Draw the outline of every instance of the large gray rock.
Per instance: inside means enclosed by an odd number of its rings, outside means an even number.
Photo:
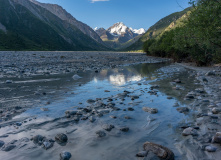
[[[114,125],[104,124],[102,127],[103,129],[107,131],[110,131],[114,128],[116,127]]]

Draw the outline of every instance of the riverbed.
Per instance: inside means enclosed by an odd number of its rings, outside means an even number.
[[[143,144],[147,141],[162,145],[173,151],[175,155],[175,159],[189,159],[189,154],[180,152],[179,142],[183,141],[186,137],[182,136],[182,131],[189,125],[199,131],[199,127],[195,123],[195,116],[198,112],[196,102],[199,105],[207,105],[207,101],[198,103],[196,98],[187,98],[188,93],[204,87],[196,77],[196,71],[177,64],[173,64],[166,60],[158,59],[153,61],[130,63],[113,67],[99,68],[94,65],[94,69],[85,69],[71,70],[65,73],[55,72],[49,69],[50,74],[41,71],[42,75],[31,72],[22,76],[15,76],[11,73],[3,74],[0,80],[1,85],[0,90],[1,96],[0,100],[2,109],[1,118],[0,139],[7,144],[14,145],[14,148],[8,151],[0,151],[1,158],[7,160],[15,158],[19,160],[28,159],[38,160],[49,159],[59,159],[59,155],[63,150],[72,153],[72,159],[85,160],[91,159],[96,160],[114,160],[118,159],[122,160],[143,159],[160,159],[155,155],[149,153],[147,157],[141,158],[136,157],[136,153],[143,150]],[[67,142],[61,144],[53,141],[53,146],[46,150],[40,145],[33,143],[30,138],[40,134],[48,139],[54,139],[58,133],[66,134],[68,138]],[[148,107],[157,109],[156,113],[145,112],[144,107]],[[204,97],[205,100],[209,96],[205,92],[195,95],[195,97]],[[206,154],[203,151],[196,154],[199,159],[203,158]],[[77,111],[76,115],[68,115],[66,111]],[[115,126],[110,130],[104,130],[107,125]],[[180,112],[179,108],[188,108],[188,111]],[[97,134],[97,131],[101,131],[103,135]]]

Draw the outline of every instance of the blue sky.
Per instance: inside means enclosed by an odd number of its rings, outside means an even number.
[[[172,13],[183,10],[183,8],[187,8],[189,6],[188,3],[189,0],[37,0],[44,3],[50,3],[57,4],[61,6],[70,13],[77,19],[87,24],[93,28],[98,27],[102,27],[107,28],[111,26],[117,22],[122,22],[129,27],[136,29],[143,28],[147,29],[159,20],[164,17]]]

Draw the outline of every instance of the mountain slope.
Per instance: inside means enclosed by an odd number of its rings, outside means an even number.
[[[51,12],[44,8],[28,0],[0,0],[0,25],[4,27],[0,27],[0,50],[106,50],[106,48],[84,33],[75,26],[67,21],[63,20]]]
[[[189,11],[192,8],[188,8],[180,12],[178,12],[171,14],[170,15],[165,17],[160,20],[155,24],[149,28],[147,32],[136,42],[130,46],[123,50],[142,50],[143,43],[147,40],[153,38],[155,38],[160,35],[172,24],[177,22],[176,21]]]
[[[51,4],[41,3],[35,0],[29,0],[32,2],[46,9],[52,13],[57,16],[61,19],[73,25],[79,29],[85,34],[89,36],[98,42],[102,44],[103,44],[103,42],[93,29],[87,25],[77,20],[69,13],[60,6],[55,4]]]

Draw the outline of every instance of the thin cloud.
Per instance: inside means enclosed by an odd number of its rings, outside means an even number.
[[[108,1],[110,0],[91,0],[91,3],[100,2]]]

